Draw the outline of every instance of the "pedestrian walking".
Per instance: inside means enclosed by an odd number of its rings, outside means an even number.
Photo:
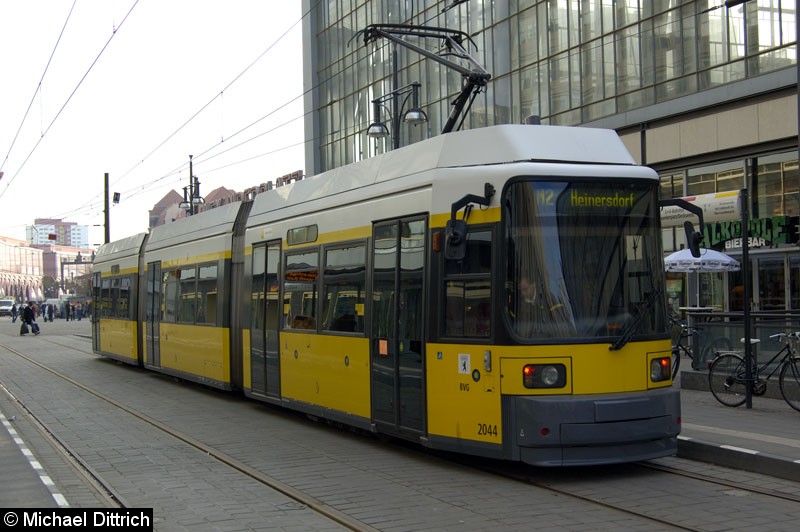
[[[32,303],[25,306],[23,310],[22,319],[21,329],[20,334],[22,335],[27,333],[28,328],[36,335],[40,335],[40,330],[38,325],[35,321],[35,308]]]

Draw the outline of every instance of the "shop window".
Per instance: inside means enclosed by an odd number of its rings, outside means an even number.
[[[800,198],[798,194],[798,168],[796,152],[792,152],[758,158],[756,197],[757,215],[761,217],[767,217],[783,215],[796,216],[800,213]]]
[[[738,190],[744,188],[744,166],[743,161],[736,161],[734,162],[690,169],[687,178],[687,195],[691,196],[696,195],[727,191]]]
[[[660,195],[661,199],[679,198],[684,196],[683,188],[684,184],[684,176],[683,172],[672,174],[660,175]]]
[[[781,311],[786,309],[785,282],[784,258],[779,258],[763,258],[758,260],[758,286],[759,310],[768,311]]]
[[[790,300],[792,310],[796,310],[800,309],[800,257],[790,257],[790,286],[791,302]]]

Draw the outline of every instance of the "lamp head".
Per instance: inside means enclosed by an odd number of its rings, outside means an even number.
[[[424,123],[428,122],[428,118],[425,112],[418,108],[412,108],[407,111],[404,115],[403,119],[406,123],[415,125]]]
[[[403,119],[406,123],[417,125],[428,121],[428,118],[425,112],[419,107],[419,91],[422,84],[415,82],[410,85],[412,102],[411,108],[404,114]]]
[[[380,139],[389,136],[389,131],[386,125],[380,122],[373,122],[367,130],[367,135],[372,138],[376,139]]]

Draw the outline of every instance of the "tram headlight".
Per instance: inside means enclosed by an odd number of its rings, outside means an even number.
[[[523,367],[522,374],[524,387],[529,389],[542,388],[560,388],[566,386],[566,366],[562,364],[528,364]]]
[[[650,361],[650,377],[653,382],[659,382],[667,380],[671,377],[671,359],[668,357],[663,357],[659,358],[655,358]]]

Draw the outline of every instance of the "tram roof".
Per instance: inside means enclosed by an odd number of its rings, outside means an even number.
[[[107,260],[118,260],[121,258],[138,254],[144,239],[148,233],[138,233],[125,238],[101,245],[95,255],[94,261],[97,263]]]
[[[635,166],[635,161],[614,130],[594,128],[532,125],[499,125],[443,134],[411,145],[309,177],[297,183],[278,188],[268,193],[256,196],[253,214],[264,213],[290,205],[332,196],[339,193],[436,169],[473,167],[528,162],[547,163],[618,165]]]
[[[438,151],[437,167],[471,166],[531,161],[536,162],[557,162],[631,165],[635,162],[615,131],[607,129],[538,125],[500,125],[457,132],[434,137],[431,141],[440,141],[434,149]]]
[[[635,161],[614,130],[580,127],[529,125],[498,125],[444,134],[349,165],[340,167],[311,178],[330,178],[342,174],[356,173],[366,177],[372,174],[374,181],[386,180],[437,168],[454,168],[522,162],[541,162],[595,164],[636,165]]]
[[[171,223],[161,225],[151,228],[150,235],[147,245],[147,250],[159,249],[176,244],[217,235],[224,235],[232,232],[237,215],[241,206],[241,202],[237,202],[204,211],[197,215],[179,219]]]

